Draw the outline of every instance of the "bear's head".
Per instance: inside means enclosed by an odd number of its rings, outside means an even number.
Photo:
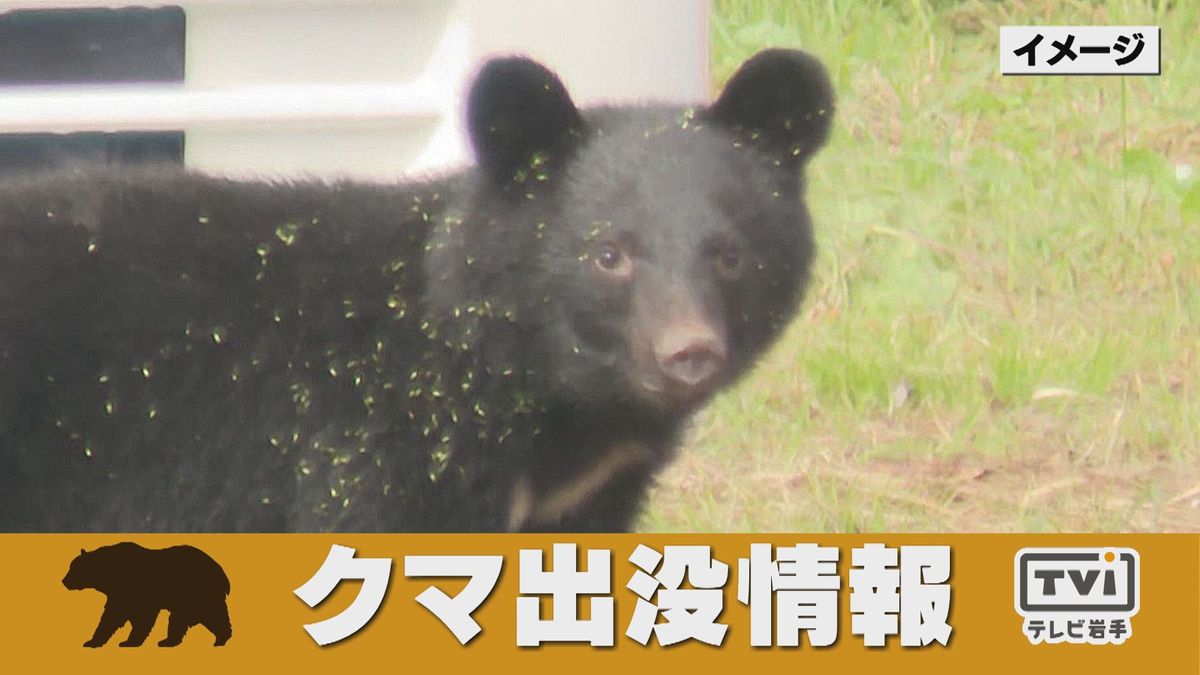
[[[61,582],[69,590],[94,589],[104,591],[120,577],[122,562],[121,548],[114,546],[105,546],[90,552],[81,547],[79,555],[72,560],[68,571]]]
[[[99,573],[97,556],[88,553],[85,549],[81,548],[78,556],[72,560],[69,569],[62,582],[65,587],[70,590],[80,590],[88,588],[95,588],[103,575]]]
[[[741,66],[712,105],[681,109],[659,106],[577,109],[555,74],[526,58],[504,58],[487,63],[476,79],[467,104],[469,129],[480,169],[478,184],[462,218],[436,230],[427,264],[434,307],[467,296],[514,308],[528,359],[547,376],[555,396],[578,404],[623,405],[673,415],[690,410],[743,373],[793,316],[807,281],[814,249],[802,178],[805,164],[828,138],[834,107],[833,89],[824,68],[814,57],[799,51],[774,49],[760,53]]]

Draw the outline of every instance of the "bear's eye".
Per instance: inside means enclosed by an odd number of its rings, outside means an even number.
[[[714,257],[714,268],[719,276],[723,279],[729,281],[735,281],[741,278],[744,268],[744,256],[739,248],[732,246],[726,246],[715,252]]]
[[[627,254],[614,244],[604,244],[593,257],[597,268],[609,275],[620,278],[628,278],[632,272],[632,260]]]

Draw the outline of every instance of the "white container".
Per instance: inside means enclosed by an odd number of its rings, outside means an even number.
[[[185,130],[185,163],[194,168],[225,175],[352,177],[386,179],[441,169],[469,161],[469,146],[463,134],[462,105],[471,76],[490,55],[523,54],[537,59],[559,73],[577,103],[650,101],[691,102],[707,98],[707,0],[528,0],[514,3],[483,0],[193,0],[175,3],[187,12],[185,86],[21,87],[0,88],[0,133],[35,132]],[[0,9],[77,6],[152,4],[48,0],[0,2]]]

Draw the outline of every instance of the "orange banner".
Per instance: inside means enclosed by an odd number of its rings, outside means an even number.
[[[755,667],[870,667],[893,673],[977,671],[1001,662],[1006,670],[1040,672],[1066,667],[1118,673],[1123,668],[1200,673],[1200,535],[135,535],[0,535],[7,603],[0,626],[10,665],[95,672],[214,672],[218,669],[267,666],[286,672],[434,667],[612,672],[614,668],[682,667],[715,671]]]

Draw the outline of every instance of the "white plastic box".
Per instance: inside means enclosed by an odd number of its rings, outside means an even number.
[[[185,163],[201,170],[232,175],[392,178],[446,167],[469,160],[469,148],[462,131],[462,104],[471,75],[489,55],[525,53],[558,71],[577,103],[646,101],[691,102],[707,98],[707,0],[530,0],[517,2],[478,0],[192,0],[165,4],[182,6],[186,13],[186,61],[184,86],[145,85],[0,88],[0,133],[33,132],[185,130]],[[26,0],[0,3],[0,9],[140,5],[154,2],[128,3]]]

